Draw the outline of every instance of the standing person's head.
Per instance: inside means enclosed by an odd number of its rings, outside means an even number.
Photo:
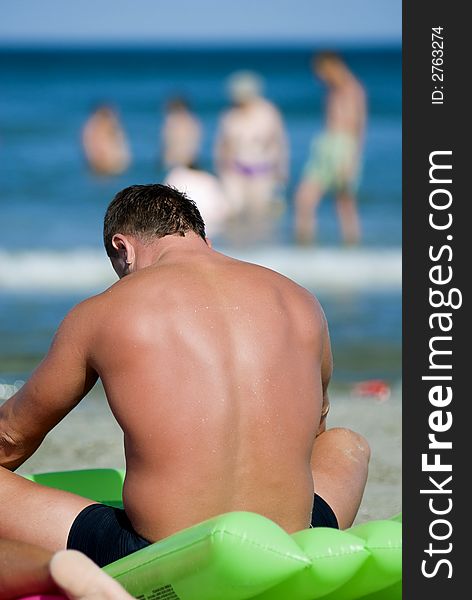
[[[113,121],[117,120],[117,112],[115,108],[111,104],[105,103],[100,103],[93,108],[92,114],[96,117],[98,117],[103,120],[108,120]]]
[[[165,107],[166,108],[166,112],[171,113],[182,113],[190,111],[190,107],[188,101],[184,97],[180,96],[173,96],[167,100]]]
[[[263,92],[263,79],[254,73],[249,71],[239,71],[230,76],[227,82],[227,90],[230,98],[234,104],[239,105],[249,104],[256,99],[262,96]]]
[[[164,236],[184,236],[191,231],[206,241],[205,226],[195,202],[176,189],[162,184],[132,185],[117,193],[105,213],[103,237],[106,251],[116,272],[120,278],[137,269],[135,256]]]
[[[349,74],[349,71],[342,58],[338,53],[330,51],[324,51],[315,55],[312,60],[312,67],[315,74],[328,85],[341,85]]]

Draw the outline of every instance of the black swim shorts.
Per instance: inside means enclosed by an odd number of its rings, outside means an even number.
[[[312,512],[311,527],[327,527],[332,528],[339,529],[339,525],[336,517],[333,511],[326,501],[321,497],[319,495],[315,494],[314,504]]]
[[[147,546],[151,543],[140,536],[135,532],[124,510],[102,504],[92,504],[83,509],[75,519],[70,530],[67,543],[67,548],[81,551],[94,561],[98,565],[102,567]]]
[[[67,543],[67,548],[81,551],[101,567],[106,565],[145,547],[152,543],[138,535],[134,530],[124,510],[102,504],[91,504],[82,510],[75,519],[70,530]],[[311,527],[322,527],[339,528],[334,512],[324,499],[315,494],[315,498],[311,522]]]

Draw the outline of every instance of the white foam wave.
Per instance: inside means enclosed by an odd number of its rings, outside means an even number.
[[[115,281],[116,277],[108,260],[103,252],[88,249],[62,252],[42,251],[8,252],[0,249],[0,288],[12,291],[65,291],[98,290],[106,287]]]
[[[401,249],[361,248],[354,249],[334,248],[304,248],[272,246],[243,250],[227,250],[228,255],[274,269],[302,285],[318,291],[332,291],[374,289],[399,289],[401,285]],[[116,281],[116,277],[107,258],[102,251],[89,249],[59,252],[49,251],[34,251],[12,252],[0,249],[0,289],[17,292],[24,291],[64,292],[69,291],[91,292],[104,289]]]

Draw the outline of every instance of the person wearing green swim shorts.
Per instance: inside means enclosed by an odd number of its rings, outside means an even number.
[[[356,203],[356,194],[359,180],[366,115],[366,95],[362,86],[338,55],[331,52],[323,52],[314,57],[313,64],[314,73],[328,86],[325,130],[313,140],[309,157],[303,172],[302,180],[297,189],[295,200],[295,230],[296,238],[299,243],[312,243],[316,234],[316,212],[323,195],[328,192],[333,192],[336,197],[336,207],[343,239],[346,244],[354,244],[360,241],[360,226]]]

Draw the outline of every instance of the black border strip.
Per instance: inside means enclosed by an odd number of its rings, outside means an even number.
[[[472,236],[472,220],[468,221],[466,213],[472,209],[472,194],[467,179],[472,169],[468,164],[472,149],[466,147],[466,138],[472,130],[472,104],[468,99],[471,27],[465,15],[466,2],[404,0],[403,7],[403,437],[403,507],[404,511],[403,590],[405,599],[449,600],[470,596],[468,541],[472,539],[467,490],[468,458],[472,453],[466,441],[472,438],[466,411],[472,399],[466,374],[471,371],[467,287],[469,277],[468,260],[472,254],[467,242]],[[430,434],[451,447],[429,448]],[[451,465],[451,471],[433,471],[429,466],[437,460],[444,466]],[[430,171],[432,162],[453,167]],[[442,56],[438,51],[442,37],[443,63],[431,61]],[[434,354],[435,350],[444,350],[451,354]],[[437,37],[433,39],[433,28],[439,28]],[[456,308],[446,306],[448,298]],[[436,313],[444,313],[443,317],[431,317]],[[440,292],[430,297],[431,289]],[[448,392],[452,394],[450,402],[446,400]],[[432,78],[433,72],[443,76]]]

